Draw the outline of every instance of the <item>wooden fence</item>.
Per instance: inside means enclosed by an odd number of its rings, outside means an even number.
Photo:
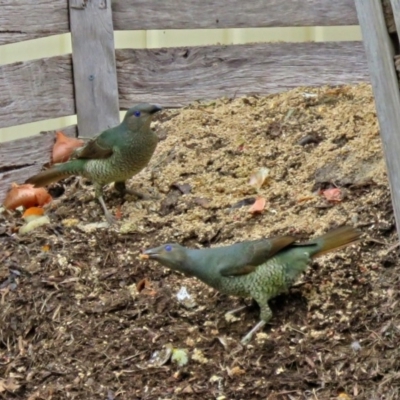
[[[113,30],[184,29],[359,25],[354,0],[239,0],[164,0],[24,0],[1,0],[0,5],[0,45],[64,33],[71,32],[73,54],[65,55],[0,66],[0,128],[77,114],[79,130],[75,125],[62,130],[68,134],[87,137],[119,122],[119,109],[125,109],[139,102],[157,102],[166,107],[181,106],[196,100],[247,94],[268,94],[302,86],[336,85],[369,81],[369,75],[363,42],[278,43],[151,49],[114,49]],[[29,176],[39,171],[50,159],[50,152],[54,138],[54,132],[42,132],[27,138],[0,143],[0,202],[13,182],[21,183]]]

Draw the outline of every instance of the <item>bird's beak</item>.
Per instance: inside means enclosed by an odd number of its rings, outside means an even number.
[[[152,104],[150,111],[149,109],[149,114],[154,114],[162,110],[162,107],[160,105],[156,104],[154,104],[153,106]]]
[[[147,249],[149,250],[145,250],[142,254],[139,255],[140,259],[150,259],[157,258],[158,254],[157,249]]]

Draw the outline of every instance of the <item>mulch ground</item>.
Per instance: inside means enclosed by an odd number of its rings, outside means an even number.
[[[223,99],[162,112],[153,126],[162,138],[150,165],[128,183],[133,187],[157,195],[159,199],[142,201],[130,196],[122,198],[109,187],[105,192],[105,200],[118,219],[117,225],[106,229],[100,206],[93,200],[93,186],[82,178],[71,178],[49,188],[55,199],[45,210],[52,223],[20,236],[21,211],[0,213],[0,399],[47,399],[247,399],[400,399],[400,308],[399,247],[372,93],[369,85],[334,88],[302,88],[272,96]],[[240,311],[238,320],[226,322],[224,312],[252,301],[225,296],[197,281],[168,270],[153,262],[138,260],[141,249],[172,241],[198,248],[228,244],[245,239],[291,234],[305,240],[342,224],[357,226],[363,233],[363,242],[317,259],[290,292],[271,301],[274,316],[264,330],[245,348],[239,339],[259,320],[257,306]],[[250,175],[264,166],[271,174],[258,193],[249,183]],[[258,195],[268,200],[264,212],[252,215],[248,209]],[[340,201],[328,201],[322,193],[331,187],[340,189]],[[191,297],[190,304],[181,302],[176,295],[184,287]]]

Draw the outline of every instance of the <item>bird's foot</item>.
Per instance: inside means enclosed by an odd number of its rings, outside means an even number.
[[[233,322],[239,320],[239,318],[235,317],[234,314],[247,308],[249,306],[245,305],[243,306],[242,306],[233,310],[229,311],[225,313],[224,317],[227,322]]]
[[[241,339],[241,343],[244,345],[247,345],[252,339],[255,333],[257,332],[265,326],[266,322],[262,320],[261,320]]]
[[[102,196],[103,195],[99,195],[98,198],[100,204],[104,212],[105,217],[107,221],[110,226],[116,223],[116,219],[111,213],[108,209]]]
[[[107,212],[105,212],[105,216],[106,220],[110,226],[115,224],[117,220],[116,219],[107,209]]]
[[[246,345],[251,341],[252,337],[252,334],[251,336],[249,332],[248,334],[247,334],[241,339],[241,343],[242,345]]]

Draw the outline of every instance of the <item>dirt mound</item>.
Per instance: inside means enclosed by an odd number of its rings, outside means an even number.
[[[149,167],[129,182],[131,186],[160,196],[157,200],[139,201],[129,196],[123,199],[110,189],[105,194],[106,202],[120,219],[116,228],[104,229],[92,224],[104,219],[100,206],[93,199],[93,187],[78,177],[53,186],[53,193],[64,193],[46,209],[52,223],[23,237],[14,234],[21,222],[19,212],[0,214],[1,265],[0,270],[0,397],[11,399],[261,399],[399,399],[398,371],[400,367],[400,336],[398,250],[392,207],[372,93],[369,85],[332,88],[301,88],[278,95],[219,100],[161,113],[154,126],[162,139]],[[140,249],[171,241],[194,247],[206,247],[277,234],[295,234],[302,238],[314,236],[346,223],[359,227],[364,233],[363,243],[318,259],[291,292],[270,302],[275,317],[246,349],[238,340],[259,320],[257,307],[240,313],[238,321],[226,322],[224,312],[250,301],[224,296],[197,281],[174,273],[155,264],[138,260]],[[263,167],[270,169],[268,179],[258,192],[248,182],[252,173]],[[190,360],[181,368],[167,356],[183,348]],[[263,213],[251,214],[248,209],[258,195],[267,200]],[[184,286],[195,303],[185,306],[177,300],[177,292]],[[340,201],[327,201],[326,189],[335,189]]]

